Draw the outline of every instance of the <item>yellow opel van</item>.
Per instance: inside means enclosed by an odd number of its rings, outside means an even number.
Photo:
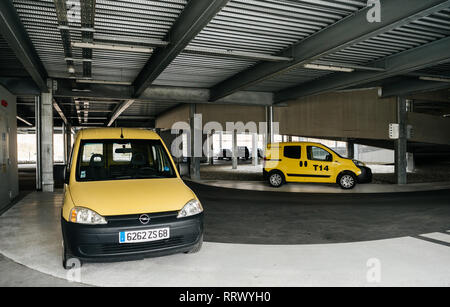
[[[279,187],[288,182],[306,182],[329,183],[336,183],[340,185],[342,189],[353,189],[357,183],[366,183],[372,181],[372,174],[371,169],[365,166],[362,162],[342,157],[331,149],[319,143],[301,142],[297,143],[278,143],[268,144],[265,155],[263,173],[264,177],[272,187]]]
[[[200,251],[203,240],[203,208],[195,194],[184,184],[164,143],[156,132],[140,129],[103,128],[81,130],[75,140],[70,162],[66,169],[64,199],[61,215],[63,242],[63,266],[68,269],[67,261],[73,257],[80,261],[93,261],[118,260],[151,256],[157,256],[180,252],[191,253]]]

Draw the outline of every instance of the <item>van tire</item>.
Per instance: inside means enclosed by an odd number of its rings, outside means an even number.
[[[188,250],[187,254],[192,254],[197,253],[201,250],[203,242],[203,233],[200,238],[198,243],[189,251]]]
[[[341,188],[345,190],[349,190],[353,189],[356,185],[357,183],[357,179],[355,175],[351,172],[347,171],[340,174],[337,179],[337,182]]]
[[[271,171],[268,176],[268,181],[271,187],[278,188],[282,186],[285,182],[285,178],[283,173],[281,171],[275,170],[273,171]]]

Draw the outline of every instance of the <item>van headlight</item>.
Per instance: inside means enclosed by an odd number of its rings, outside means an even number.
[[[89,209],[82,207],[76,207],[71,210],[70,217],[70,221],[73,223],[83,224],[96,225],[103,224],[107,224],[107,223],[106,219],[97,213]]]
[[[185,205],[179,212],[177,218],[182,218],[195,215],[200,213],[203,212],[203,208],[200,202],[196,199],[193,199],[188,202]]]
[[[354,164],[357,166],[365,166],[365,163],[362,162],[357,160],[353,160]]]

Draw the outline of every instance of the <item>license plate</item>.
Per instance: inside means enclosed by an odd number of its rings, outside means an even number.
[[[131,243],[148,242],[161,240],[166,239],[170,237],[170,228],[159,228],[157,229],[146,230],[136,231],[128,231],[119,233],[119,243]]]

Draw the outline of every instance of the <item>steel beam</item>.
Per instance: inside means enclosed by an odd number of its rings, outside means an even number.
[[[13,5],[12,0],[2,0],[0,3],[0,33],[7,42],[9,46],[13,51],[17,58],[22,64],[31,77],[42,92],[48,92],[46,81],[48,75],[45,68],[40,59],[19,17]]]
[[[167,40],[171,43],[166,48],[156,50],[137,77],[134,82],[135,91],[134,96],[139,99],[142,94],[176,57],[189,43],[230,0],[211,0],[209,1],[189,1],[185,8],[175,23],[167,36]]]
[[[95,99],[132,100],[132,86],[120,85],[96,84],[79,84],[67,79],[60,79],[56,81],[58,85],[54,95],[56,97],[67,97],[80,98],[77,100],[90,99]],[[203,104],[210,103],[210,89],[162,86],[151,86],[144,91],[139,99],[135,100],[144,101],[188,103],[199,103]],[[227,104],[254,105],[269,106],[273,104],[273,94],[268,92],[258,92],[242,91],[221,99],[216,103]],[[76,91],[73,90],[75,87]]]
[[[4,86],[9,91],[14,95],[29,96],[33,96],[40,95],[41,90],[36,84],[34,80],[30,78],[26,78],[4,77],[0,77],[0,84]]]
[[[443,82],[425,81],[418,78],[405,78],[405,80],[386,85],[382,87],[382,91],[381,96],[383,98],[397,96],[406,96],[419,93],[428,92],[450,88],[450,83]]]
[[[334,73],[310,82],[280,91],[275,94],[275,103],[279,103],[298,98],[332,91],[341,90],[346,88],[368,83],[403,74],[429,67],[450,61],[450,37],[448,37],[423,46],[412,49],[380,60],[375,62],[373,66],[384,66],[386,71],[375,72]]]
[[[367,13],[370,8],[366,8],[340,21],[334,25],[324,30],[317,33],[280,53],[276,56],[287,57],[294,57],[294,60],[290,62],[262,63],[237,74],[218,84],[212,88],[212,100],[214,101],[281,73],[298,66],[306,64],[332,53],[403,25],[419,18],[449,7],[450,1],[436,0],[425,1],[421,0],[409,0],[407,5],[401,1],[383,1],[381,8],[382,21],[378,23],[369,23],[367,20]]]

